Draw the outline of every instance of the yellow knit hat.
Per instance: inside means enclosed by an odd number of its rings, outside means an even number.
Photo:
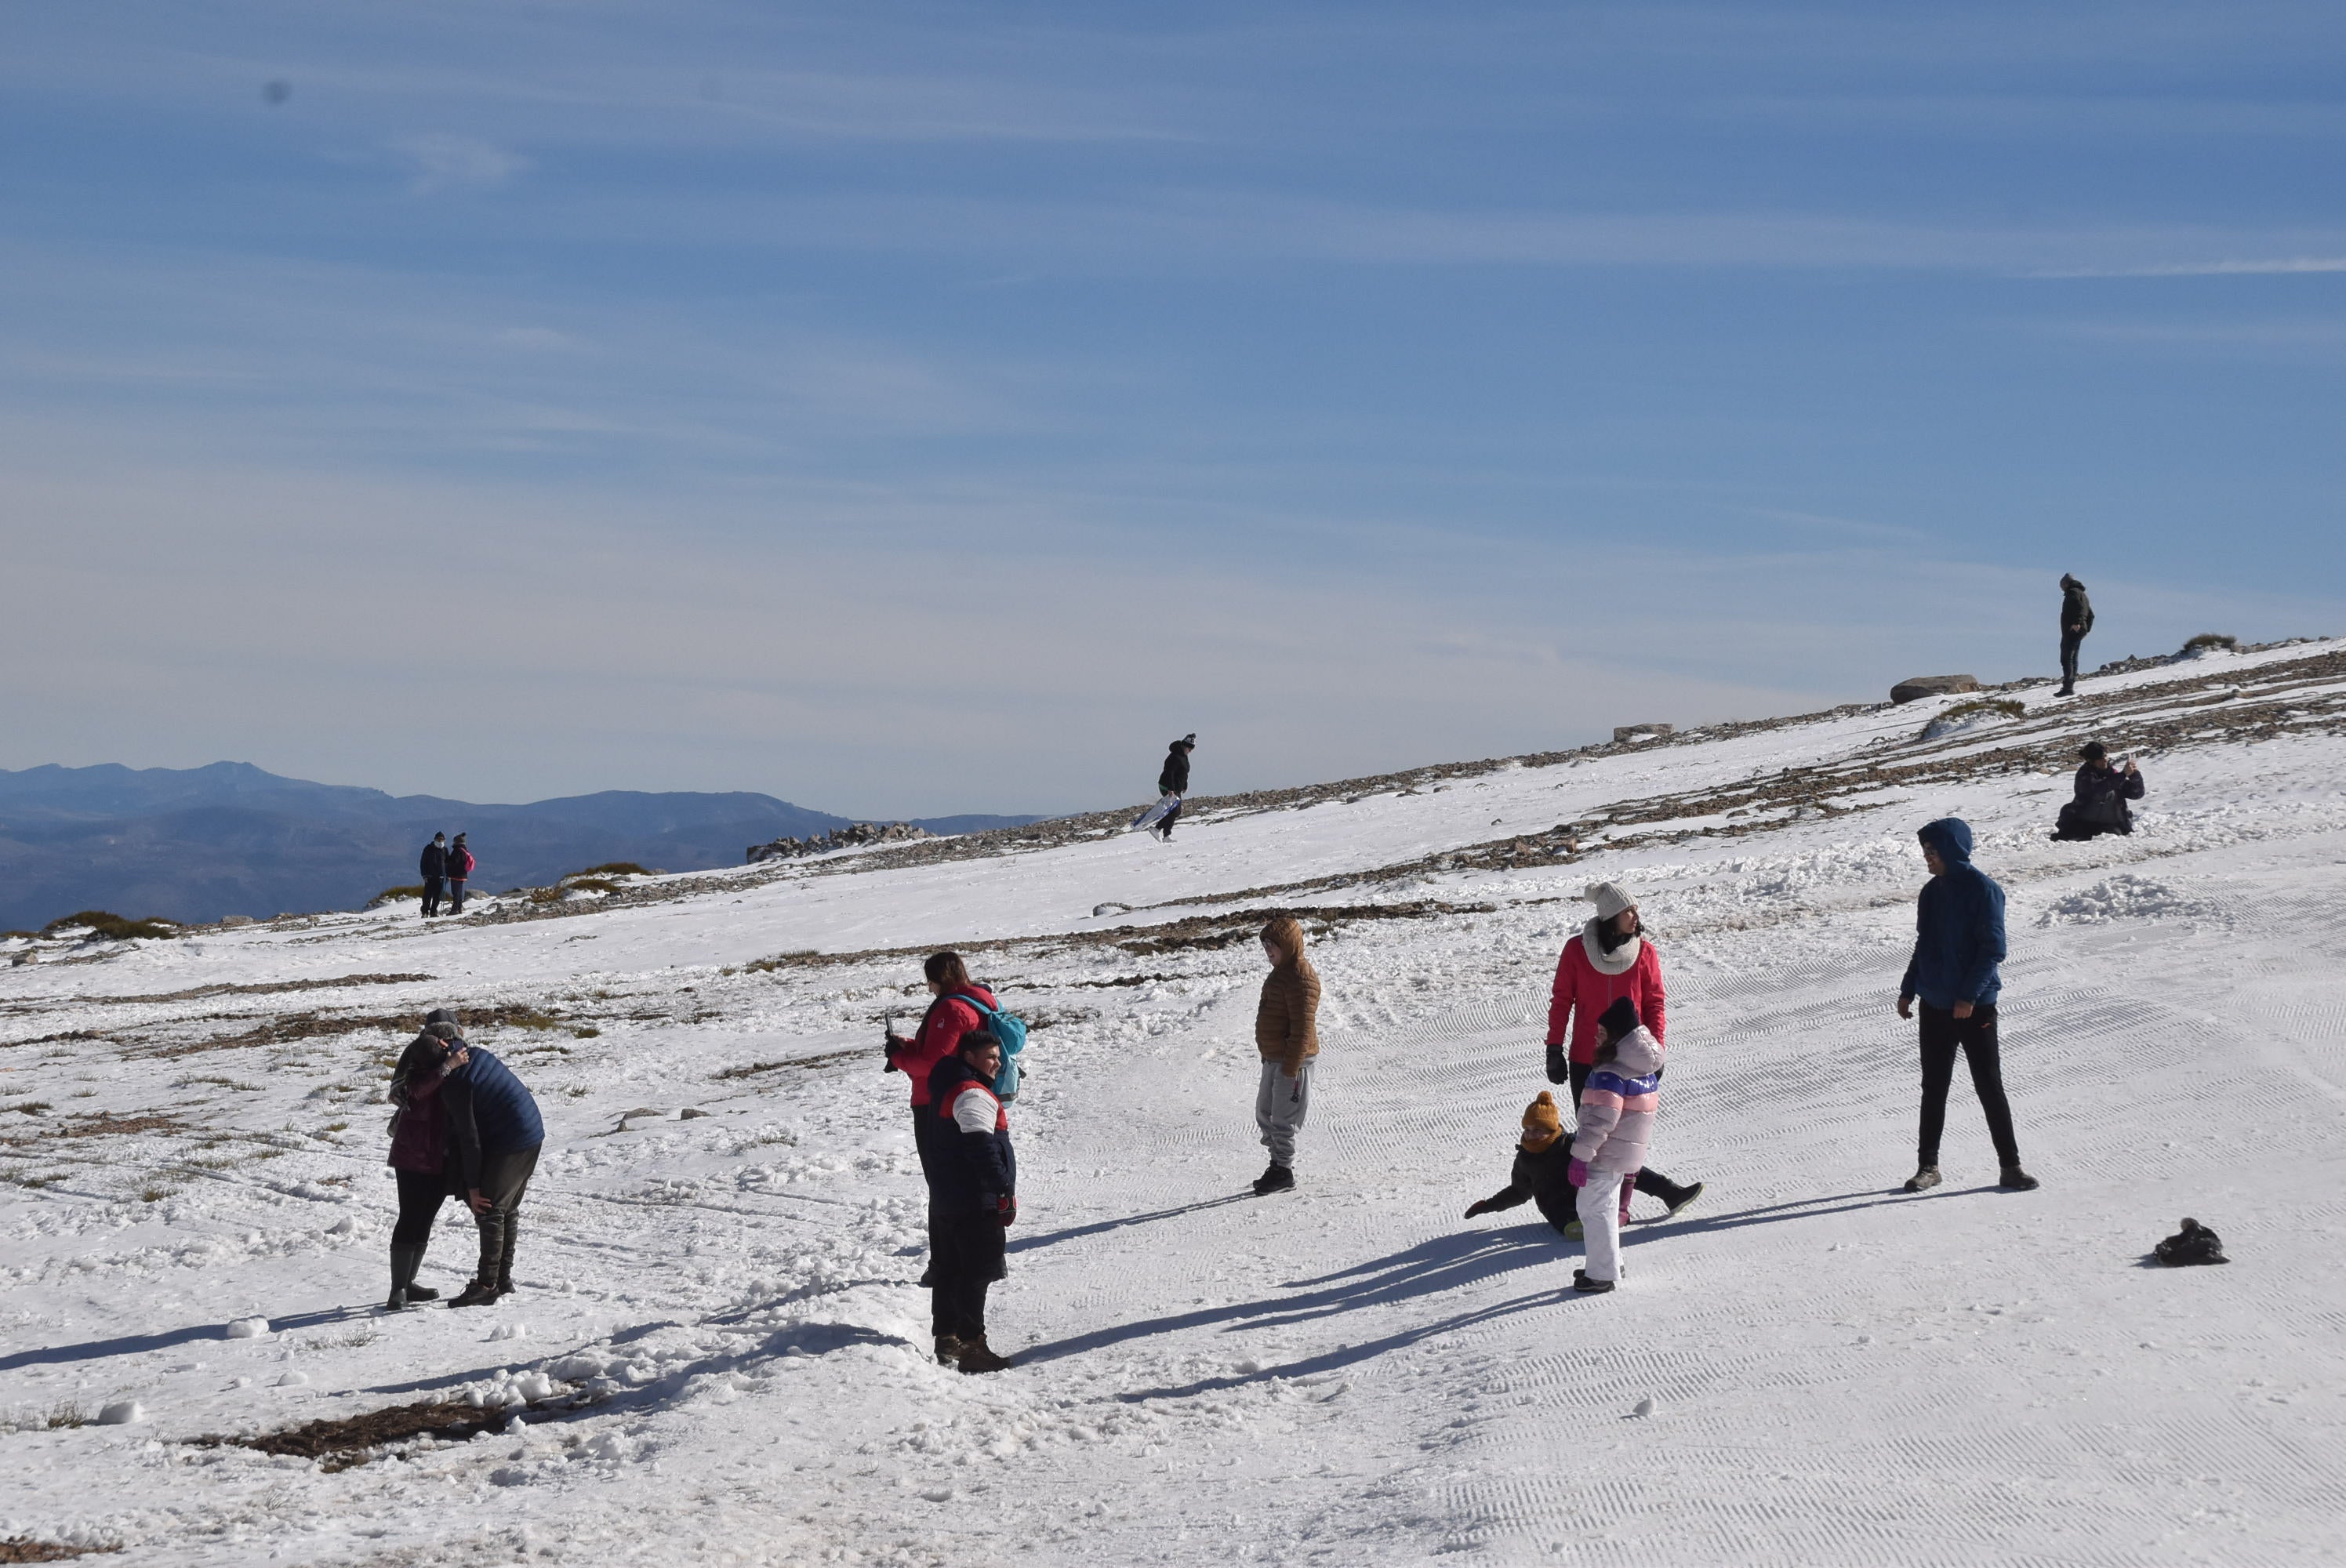
[[[1559,1111],[1550,1092],[1542,1091],[1525,1111],[1522,1121],[1525,1130],[1520,1145],[1528,1152],[1538,1153],[1553,1144],[1561,1136],[1562,1127]]]

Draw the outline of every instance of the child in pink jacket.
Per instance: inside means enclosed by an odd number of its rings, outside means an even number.
[[[1620,1276],[1621,1200],[1644,1162],[1658,1105],[1658,1082],[1663,1060],[1663,1044],[1640,1023],[1634,1002],[1624,996],[1614,1002],[1599,1018],[1600,1039],[1595,1069],[1580,1096],[1569,1178],[1579,1190],[1577,1208],[1584,1232],[1586,1268],[1576,1272],[1574,1289],[1585,1293],[1611,1292]]]

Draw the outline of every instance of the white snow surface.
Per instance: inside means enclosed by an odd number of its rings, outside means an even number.
[[[2306,713],[2269,739],[2204,738],[2138,752],[2150,787],[2131,839],[2050,843],[2067,766],[1843,792],[1736,836],[1626,840],[1608,807],[1816,766],[1919,756],[1929,703],[1593,753],[1296,809],[1199,814],[1168,845],[1137,834],[928,865],[842,859],[670,879],[675,897],[503,923],[422,923],[404,910],[269,923],[158,942],[41,945],[0,975],[0,1537],[124,1547],[141,1564],[560,1563],[1939,1564],[2315,1563],[2346,1553],[2346,1227],[2340,1135],[2346,1103],[2346,752],[2332,681],[2291,692]],[[1709,1191],[1676,1221],[1641,1197],[1621,1291],[1576,1298],[1577,1253],[1527,1207],[1467,1222],[1462,1210],[1504,1184],[1521,1107],[1538,1089],[1548,980],[1599,878],[1635,891],[1669,979],[1668,1056],[1653,1163]],[[920,1188],[902,1078],[880,1072],[882,1022],[908,1029],[923,1006],[917,949],[959,943],[1033,1031],[1030,1087],[1013,1108],[1023,1207],[990,1319],[1012,1371],[966,1378],[930,1357]],[[522,1221],[517,1294],[486,1309],[379,1312],[394,1193],[382,1166],[386,1064],[428,1008],[448,1004],[535,1088],[551,1133]],[[1909,1197],[1917,1078],[1912,1032],[1892,1012],[1923,875],[1912,829],[1961,814],[2010,897],[2003,1056],[2035,1194],[2007,1194],[1963,1074],[1950,1105],[1943,1188]],[[1319,931],[1323,1051],[1294,1193],[1254,1200],[1254,942],[1135,952],[1099,933],[1280,905],[1447,905]],[[480,1436],[407,1442],[346,1469],[190,1439],[247,1436],[432,1399],[479,1408]],[[1580,857],[1518,870],[1376,871],[1578,821]],[[2164,1270],[2143,1259],[2189,1213],[2223,1235],[2229,1267]],[[2260,670],[2346,647],[2319,643],[2193,663],[2255,697]],[[451,1294],[468,1275],[470,1225],[447,1207],[423,1278]],[[2106,706],[2178,675],[2156,669],[2080,683]],[[2046,716],[1929,745],[1988,751]]]

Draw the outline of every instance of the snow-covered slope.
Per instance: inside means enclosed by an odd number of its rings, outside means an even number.
[[[2316,642],[2021,692],[2022,718],[1922,740],[1941,700],[1232,802],[1186,823],[1173,844],[1074,828],[635,883],[607,900],[505,901],[459,924],[351,914],[137,944],[6,944],[24,962],[0,972],[0,1536],[131,1546],[140,1562],[1413,1562],[1658,1563],[2308,1563],[2346,1546],[2339,1132],[2346,1107],[2346,645]],[[1547,979],[1599,876],[1637,889],[1671,981],[1670,1057],[1655,1163],[1711,1191],[1676,1222],[1640,1208],[1622,1293],[1573,1298],[1574,1249],[1524,1209],[1468,1223],[1460,1212],[1503,1182],[1517,1114],[1537,1088]],[[904,1080],[879,1073],[882,1023],[917,1015],[920,951],[952,943],[1035,1025],[1033,1086],[1014,1111],[1025,1191],[994,1339],[1024,1364],[982,1380],[931,1365]],[[490,1310],[380,1315],[393,1192],[382,1168],[384,1064],[428,1006],[451,1004],[536,1087],[552,1132],[524,1225],[519,1294]],[[2037,1194],[2004,1194],[1967,1085],[1951,1105],[1946,1187],[1909,1198],[1916,1066],[1892,1003],[1921,872],[1912,829],[1947,812],[1966,816],[2011,896],[2005,1068]],[[1321,1077],[1294,1194],[1252,1200],[1254,929],[1270,908],[1304,910],[1326,989]],[[2151,787],[2132,840],[2056,846],[2045,838],[2078,739],[2138,748]],[[327,1461],[208,1443],[452,1400],[516,1414]],[[2140,1260],[2187,1212],[2224,1234],[2230,1268],[2164,1271]],[[449,1209],[426,1278],[461,1284],[470,1229]],[[137,1423],[71,1424],[134,1400]]]

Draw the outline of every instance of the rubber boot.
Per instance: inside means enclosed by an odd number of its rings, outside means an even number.
[[[981,1334],[974,1339],[966,1339],[960,1341],[959,1366],[963,1373],[985,1373],[1007,1369],[1014,1365],[1012,1359],[991,1351],[984,1336]]]
[[[413,1277],[421,1259],[421,1250],[409,1247],[393,1247],[390,1252],[391,1285],[385,1306],[390,1310],[403,1310],[413,1300]]]
[[[1705,1193],[1707,1183],[1698,1182],[1680,1186],[1667,1199],[1668,1207],[1666,1217],[1675,1217],[1682,1211],[1697,1201]]]
[[[415,1283],[415,1278],[425,1254],[425,1247],[393,1247],[391,1250],[392,1292],[386,1305],[394,1309],[416,1303],[439,1298],[437,1289]]]

